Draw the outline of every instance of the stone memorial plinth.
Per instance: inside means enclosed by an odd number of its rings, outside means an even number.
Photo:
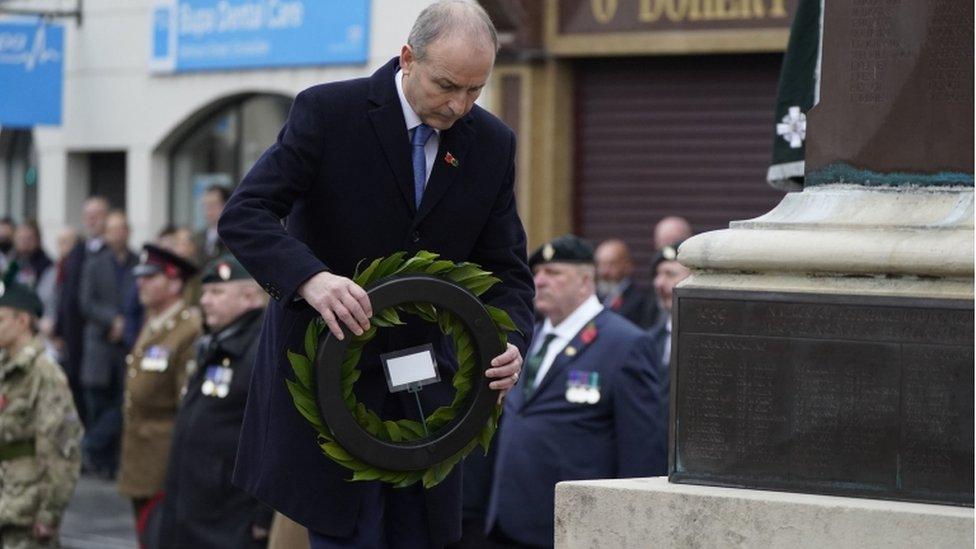
[[[675,484],[661,478],[561,482],[556,489],[555,547],[566,549],[612,548],[617,549],[672,548],[857,549],[879,547],[890,549],[914,549],[918,548],[965,549],[973,547],[973,510],[959,507],[828,496]]]

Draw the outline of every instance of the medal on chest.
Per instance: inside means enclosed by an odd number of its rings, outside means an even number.
[[[228,367],[230,363],[229,359],[225,358],[221,365],[213,365],[207,366],[205,373],[205,379],[201,387],[201,392],[204,396],[221,398],[225,398],[229,393],[230,384],[233,377],[233,370]]]
[[[595,404],[599,402],[601,398],[598,372],[591,372],[574,370],[569,372],[565,397],[567,402],[582,404]]]
[[[168,367],[168,361],[170,353],[169,349],[161,345],[153,345],[147,349],[140,363],[140,369],[144,371],[157,372],[164,372]]]

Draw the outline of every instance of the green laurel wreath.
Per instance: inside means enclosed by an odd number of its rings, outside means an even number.
[[[437,323],[442,333],[452,338],[459,367],[452,380],[456,393],[450,406],[442,406],[426,417],[428,432],[433,433],[451,421],[460,410],[471,390],[476,372],[474,350],[471,337],[457,317],[448,311],[423,302],[409,302],[373,313],[370,330],[351,338],[341,365],[341,379],[344,403],[359,425],[374,437],[390,442],[399,443],[419,440],[425,436],[421,422],[404,419],[394,421],[384,420],[356,400],[353,387],[360,376],[358,366],[363,347],[374,338],[378,329],[405,324],[400,318],[401,313],[415,315],[428,322]],[[479,435],[453,456],[422,471],[395,471],[376,468],[353,457],[337,442],[319,412],[314,395],[312,372],[320,335],[327,328],[320,317],[309,322],[305,335],[303,354],[287,350],[287,356],[297,380],[285,380],[296,408],[318,433],[316,442],[327,457],[340,465],[353,471],[352,481],[382,481],[402,488],[421,481],[426,489],[441,482],[458,462],[480,444],[486,454],[496,429],[502,407],[497,405]],[[388,257],[375,259],[361,272],[357,271],[352,280],[364,288],[392,275],[425,274],[455,282],[479,297],[501,280],[474,263],[439,260],[437,254],[421,251],[405,260],[405,252],[398,252]],[[492,319],[503,347],[507,342],[507,333],[518,330],[509,316],[503,309],[485,305]]]

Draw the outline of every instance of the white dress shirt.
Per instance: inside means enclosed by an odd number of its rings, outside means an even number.
[[[402,71],[397,71],[395,75],[395,83],[406,123],[407,130],[409,135],[422,121],[419,116],[412,108],[408,102],[404,94],[402,81],[403,75]],[[434,131],[425,144],[426,170],[426,178],[428,181],[435,161],[439,145],[439,130],[432,128]]]
[[[540,365],[539,370],[532,385],[537,388],[550,368],[555,359],[584,327],[589,322],[603,310],[603,306],[595,295],[591,295],[588,299],[583,302],[579,307],[555,327],[548,318],[544,321],[541,331],[530,349],[529,356],[533,355],[542,345],[548,334],[552,333],[556,336],[549,345],[547,352]]]

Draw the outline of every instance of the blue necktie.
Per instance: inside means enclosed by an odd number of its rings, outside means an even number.
[[[425,147],[426,143],[434,131],[430,126],[422,123],[415,128],[411,141],[412,147],[412,157],[415,195],[415,207],[419,210],[426,183],[426,162]]]

